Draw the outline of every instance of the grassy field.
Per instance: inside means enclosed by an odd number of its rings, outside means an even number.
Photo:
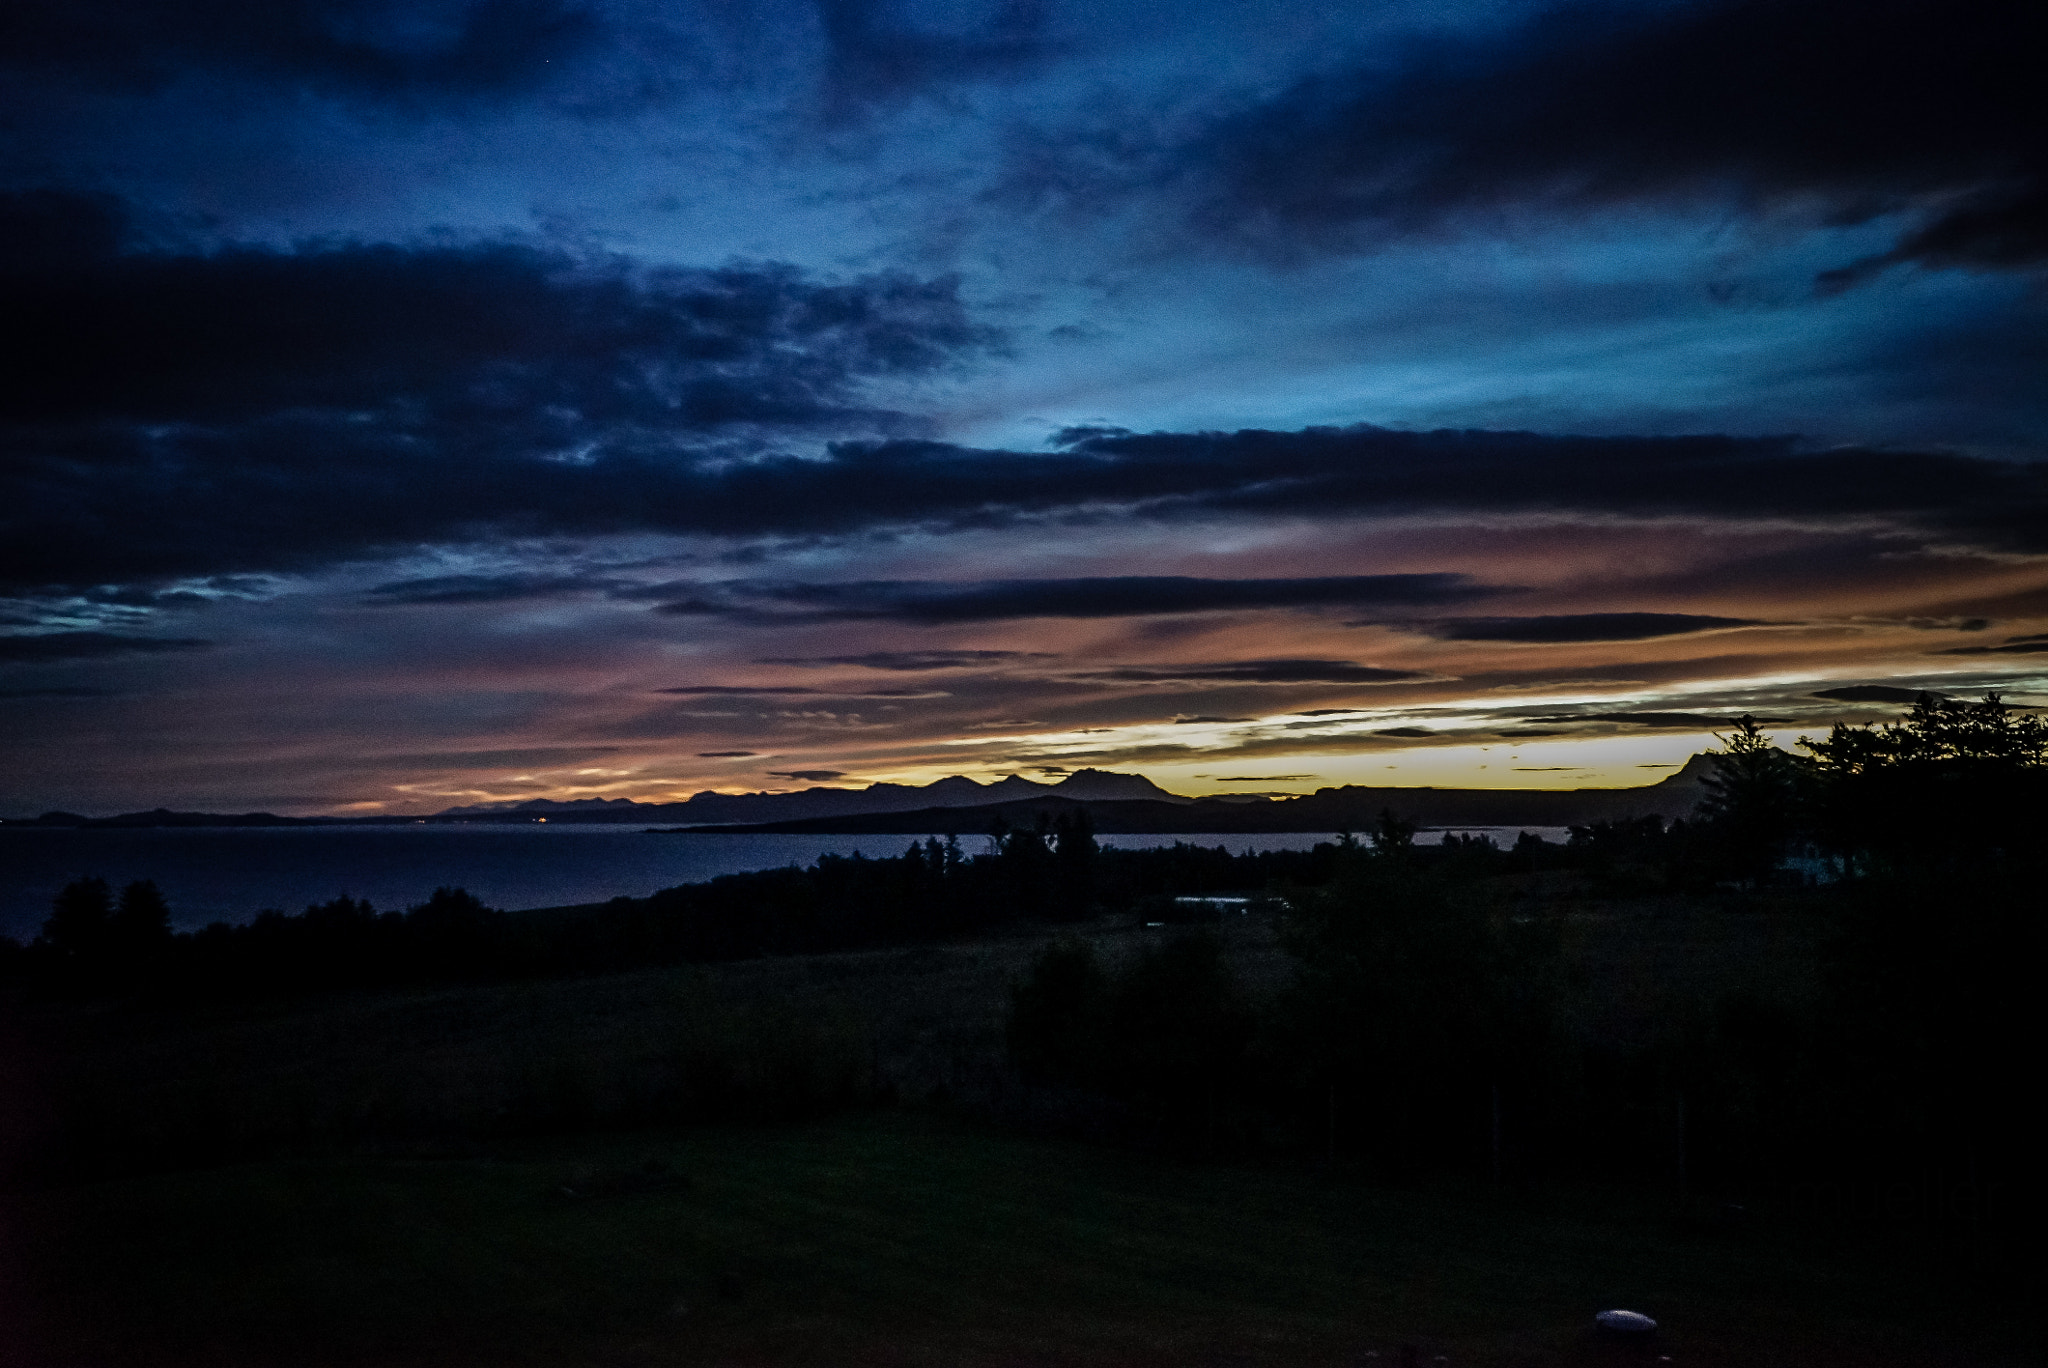
[[[1074,1144],[1001,1134],[925,1111],[861,1113],[806,1125],[705,1127],[519,1142],[458,1159],[311,1157],[107,1182],[13,1199],[11,1217],[45,1309],[43,1362],[54,1364],[1260,1364],[1398,1364],[1402,1344],[1464,1364],[1574,1364],[1632,1360],[1735,1365],[2018,1363],[1943,1319],[1962,1317],[1874,1256],[1782,1229],[1733,1235],[1690,1228],[1666,1202],[1566,1190],[1508,1195],[1465,1185],[1391,1186],[1314,1168],[1171,1164]],[[1611,1304],[1646,1308],[1665,1322],[1653,1351],[1631,1354],[1586,1332],[1592,1311]]]
[[[180,1006],[0,1003],[0,1038],[32,1059],[46,1086],[26,1089],[6,1128],[43,1132],[17,1137],[72,1162],[99,1163],[80,1148],[102,1145],[112,1166],[161,1167],[337,1141],[456,1138],[669,1121],[804,1115],[862,1100],[973,1099],[984,1108],[1005,1085],[1003,1025],[1011,988],[1049,938],[1043,933],[962,945],[746,961],[569,980],[331,995],[304,1000]],[[1231,928],[1232,955],[1246,979],[1273,989],[1285,966],[1269,925]],[[1127,927],[1095,927],[1088,933],[1112,960],[1156,941],[1158,933]]]
[[[1984,1328],[1947,1251],[1889,1248],[1763,1216],[1734,1229],[1664,1192],[1404,1183],[1301,1161],[1189,1163],[996,1126],[1006,993],[1045,939],[1021,937],[972,945],[745,963],[581,980],[188,1009],[14,1004],[7,1016],[11,1133],[27,1144],[67,1109],[111,1142],[110,1156],[6,1194],[0,1256],[0,1364],[82,1368],[123,1365],[1196,1364],[1400,1364],[1412,1345],[1420,1363],[1545,1364],[1999,1364],[2022,1361],[2007,1330]],[[1582,1010],[1603,1031],[1627,1036],[1731,985],[1785,998],[1808,989],[1820,928],[1782,910],[1644,905],[1583,908],[1568,920],[1566,955]],[[1267,926],[1230,928],[1231,959],[1257,990],[1277,987],[1286,965]],[[1666,1323],[1654,1346],[1622,1346],[1589,1334],[1591,1312],[1615,1304],[1646,1310]],[[1148,942],[1141,927],[1089,931],[1111,957]]]

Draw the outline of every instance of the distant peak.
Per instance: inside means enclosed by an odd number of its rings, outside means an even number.
[[[1701,786],[1706,778],[1716,773],[1713,755],[1703,752],[1692,754],[1677,771],[1664,777],[1657,782],[1657,786],[1680,787]]]
[[[1068,775],[1050,788],[1061,796],[1092,801],[1106,801],[1146,799],[1182,803],[1195,801],[1161,789],[1146,776],[1084,768]]]

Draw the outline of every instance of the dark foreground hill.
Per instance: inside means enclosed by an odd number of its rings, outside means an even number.
[[[1641,1061],[1642,1105],[1615,1110],[1638,1161],[1622,1171],[1527,1177],[1515,1162],[1526,1113],[1509,1111],[1506,1181],[1492,1175],[1485,1146],[1445,1152],[1444,1169],[1404,1175],[1362,1157],[1384,1110],[1317,1097],[1302,1146],[1269,1154],[1163,1152],[1153,1143],[1087,1140],[1074,1094],[1024,1083],[1005,1061],[1010,994],[1052,941],[1084,936],[1105,964],[1141,963],[1168,938],[1129,921],[912,949],[762,959],[533,983],[424,988],[145,1012],[1,995],[1,1055],[23,1103],[0,1117],[0,1145],[55,1130],[86,1180],[0,1185],[0,1361],[32,1368],[318,1364],[328,1368],[573,1364],[1223,1365],[1313,1368],[1416,1362],[1555,1368],[1736,1364],[1751,1368],[2000,1368],[2029,1360],[2020,1268],[2001,1279],[1982,1238],[1939,1240],[1913,1218],[1928,1175],[1913,1168],[1868,1219],[1837,1220],[1830,1187],[1713,1187],[1714,1118],[1759,1097],[1692,1094],[1691,1187],[1675,1182],[1659,1043],[1738,985],[1746,1000],[1796,1004],[1821,989],[1821,909],[1781,900],[1763,906],[1608,903],[1569,924],[1566,1020],[1606,1057]],[[1250,917],[1217,927],[1228,963],[1257,1003],[1281,992],[1290,964],[1271,925]],[[1653,1345],[1596,1336],[1591,1313],[1615,1304],[1645,1309],[1662,1323]],[[1950,1174],[1938,1197],[1968,1202]]]

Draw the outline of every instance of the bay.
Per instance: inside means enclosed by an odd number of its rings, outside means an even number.
[[[902,835],[751,834],[739,835],[650,834],[637,827],[524,823],[445,825],[144,829],[0,827],[0,933],[25,941],[38,931],[56,892],[73,878],[98,875],[116,886],[152,878],[166,894],[176,928],[187,931],[217,920],[241,923],[268,907],[294,912],[345,893],[391,911],[419,902],[440,886],[464,887],[494,907],[517,909],[599,902],[736,872],[813,863],[822,853],[898,856],[915,838]],[[1103,836],[1101,844],[1129,848],[1171,845],[1178,840],[1233,851],[1307,848],[1335,837],[1327,833],[1225,834]],[[969,854],[987,849],[986,837],[961,838]],[[1512,844],[1516,832],[1476,828]],[[1566,833],[1545,829],[1538,834],[1559,841]]]

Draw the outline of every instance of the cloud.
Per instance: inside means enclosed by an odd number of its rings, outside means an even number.
[[[923,689],[831,690],[800,686],[715,686],[682,686],[654,690],[658,694],[692,696],[788,696],[795,695],[838,698],[895,699],[922,699],[950,697],[946,691]]]
[[[757,752],[741,750],[729,750],[725,751],[700,752],[696,754],[698,758],[752,758],[758,756]]]
[[[205,639],[147,637],[95,631],[74,631],[0,636],[0,664],[55,661],[96,658],[125,654],[150,654],[192,651],[210,647],[213,643]]]
[[[2030,654],[2048,653],[2048,633],[2009,637],[2005,642],[1994,646],[1976,646],[1951,648],[1938,653],[1945,655]]]
[[[662,605],[662,612],[686,615],[713,615],[758,622],[890,619],[921,623],[977,622],[1037,617],[1094,618],[1202,612],[1445,603],[1501,592],[1460,574],[1434,573],[1269,579],[1215,579],[1179,576],[1138,576],[950,582],[938,581],[859,581],[834,584],[738,581],[704,585],[696,596]]]
[[[855,655],[800,657],[760,657],[755,663],[812,667],[852,666],[889,671],[917,672],[979,667],[1023,660],[1041,660],[1058,658],[1054,653],[1007,650],[944,649],[940,650],[869,652]]]
[[[656,693],[671,695],[815,695],[821,691],[805,687],[776,686],[683,686],[655,690]]]
[[[982,27],[948,31],[909,25],[892,12],[900,7],[885,0],[817,0],[818,19],[825,42],[824,111],[829,121],[843,123],[938,89],[961,83],[1016,75],[1054,52],[1045,35],[1048,5],[1042,0],[999,0]]]
[[[1275,658],[1176,665],[1134,666],[1086,672],[1073,677],[1085,680],[1126,683],[1178,683],[1250,685],[1347,684],[1373,685],[1417,681],[1436,677],[1423,672],[1381,668],[1350,661],[1322,659]],[[1322,710],[1334,713],[1354,710]]]
[[[431,769],[458,769],[476,767],[560,767],[619,753],[620,746],[537,746],[490,749],[456,750],[398,754],[380,754],[376,758],[381,764]]]
[[[1330,68],[1220,115],[1194,136],[1148,144],[1139,133],[1068,140],[1094,155],[1087,165],[1046,139],[1030,147],[1012,192],[1099,213],[1106,201],[1146,188],[1176,196],[1192,229],[1209,238],[1282,253],[1361,250],[1390,239],[1514,221],[1512,216],[1633,204],[1718,205],[1840,223],[1911,209],[1918,217],[1890,252],[1849,269],[1856,279],[1898,262],[1991,269],[2033,266],[2048,258],[2048,213],[2044,213],[2044,108],[2025,6],[1994,0],[1710,0],[1706,3],[1631,6],[1567,3],[1519,25],[1375,50],[1370,59]]]
[[[2010,270],[2037,266],[2048,257],[2048,185],[2041,182],[2037,166],[2033,183],[1978,192],[1902,237],[1892,249],[1819,274],[1816,282],[1825,293],[1838,293],[1898,265],[1913,264],[1932,269]]]
[[[1285,782],[1302,781],[1320,777],[1312,774],[1288,774],[1286,775],[1237,776],[1216,776],[1214,782]]]
[[[784,771],[782,772],[770,772],[770,777],[809,782],[824,782],[845,777],[845,772],[826,769]]]
[[[557,597],[566,594],[592,592],[623,586],[624,582],[595,579],[583,576],[524,573],[489,574],[466,574],[416,578],[379,584],[364,593],[364,602],[377,606],[477,604]]]
[[[1674,728],[1711,730],[1732,727],[1740,719],[1682,712],[1637,711],[1553,715],[1532,719],[1544,723],[1613,722],[1662,729]],[[1762,724],[1784,723],[1792,719],[1759,717],[1754,720]],[[1531,735],[1525,732],[1516,735]]]
[[[1811,697],[1834,701],[1857,703],[1879,702],[1912,704],[1920,697],[1934,691],[1885,685],[1860,685],[1815,691]]]
[[[1072,442],[1069,453],[1103,463],[1129,488],[1154,471],[1173,470],[1186,492],[1178,504],[1210,511],[1301,513],[1548,510],[1721,517],[1880,516],[2013,547],[2048,548],[2048,463],[1992,460],[1940,453],[1839,448],[1807,452],[1791,438],[1683,437],[1585,437],[1480,431],[1400,432],[1358,425],[1287,432],[1094,435]]]
[[[1250,717],[1235,717],[1212,715],[1177,716],[1173,720],[1176,725],[1199,724],[1225,724],[1254,722],[1258,719]]]
[[[606,24],[593,6],[556,0],[409,0],[403,7],[372,0],[282,0],[253,6],[236,0],[182,0],[173,6],[145,0],[12,0],[0,16],[0,66],[14,67],[44,81],[58,79],[115,90],[155,90],[193,72],[208,72],[384,101],[498,97],[526,93],[557,80],[605,37]]]
[[[1427,729],[1416,727],[1396,727],[1375,732],[1374,735],[1410,739],[1417,739],[1431,737],[1438,734]]]
[[[0,515],[0,583],[88,585],[235,571],[294,569],[390,548],[499,534],[744,529],[766,485],[801,486],[807,461],[786,457],[749,469],[771,439],[903,431],[910,421],[862,398],[868,381],[926,374],[976,352],[991,336],[968,322],[951,283],[884,274],[828,285],[776,264],[691,271],[503,243],[409,246],[339,243],[283,251],[233,246],[206,254],[120,250],[130,233],[116,202],[48,192],[0,196],[0,328],[21,360],[0,381],[0,436],[12,453],[0,489],[17,513]],[[454,578],[383,588],[390,602],[553,592],[563,584]]]
[[[55,687],[0,690],[0,699],[12,700],[102,698],[112,696],[112,691],[87,686],[59,686]]]
[[[1674,613],[1624,612],[1518,617],[1453,618],[1434,623],[1418,624],[1417,629],[1445,640],[1526,643],[1560,643],[1640,640],[1728,628],[1762,625],[1757,620]]]
[[[2048,465],[1931,452],[1803,449],[1793,438],[1599,437],[1358,427],[1145,434],[1071,428],[1049,452],[985,450],[903,436],[914,421],[872,399],[874,383],[927,378],[986,353],[992,335],[969,320],[952,281],[883,274],[830,285],[777,265],[655,270],[623,258],[496,243],[412,246],[330,242],[288,252],[233,246],[209,253],[130,250],[120,204],[72,194],[0,194],[0,333],[25,360],[0,377],[0,590],[131,585],[208,575],[298,571],[430,545],[649,532],[738,538],[984,529],[1035,519],[1510,513],[1879,520],[1938,544],[2048,550]],[[1450,607],[1490,591],[1455,575],[1226,580],[1177,577],[707,586],[676,610],[939,622],[1290,608]],[[372,604],[462,604],[581,592],[644,593],[599,577],[513,574],[432,576],[376,586]]]

